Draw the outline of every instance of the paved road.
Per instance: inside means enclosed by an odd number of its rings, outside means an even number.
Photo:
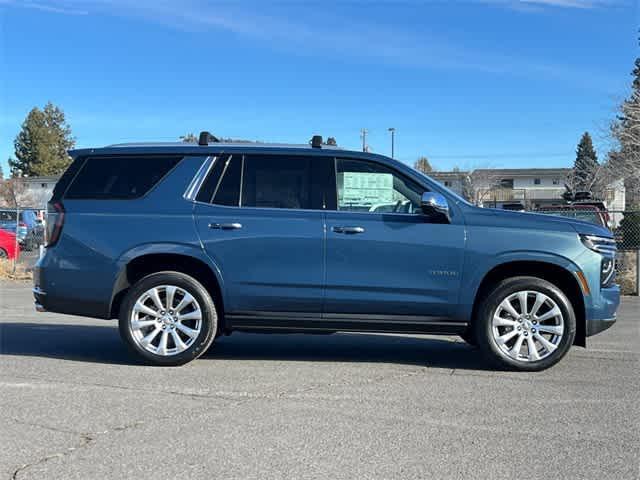
[[[114,323],[33,312],[28,285],[0,283],[0,473],[4,478],[91,479],[107,478],[138,479],[262,479],[475,478],[479,479],[548,478],[631,479],[639,476],[640,425],[639,388],[640,300],[625,298],[618,324],[590,341],[590,350],[575,348],[556,368],[533,375],[490,371],[478,352],[453,337],[431,337],[343,334],[324,336],[234,334],[224,338],[200,360],[181,368],[154,368],[138,365],[120,342]]]

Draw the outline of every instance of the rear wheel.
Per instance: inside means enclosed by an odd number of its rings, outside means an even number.
[[[568,351],[575,337],[576,321],[573,307],[564,293],[551,283],[535,277],[515,277],[501,282],[491,291],[479,308],[479,314],[474,324],[475,336],[483,353],[499,367],[525,371],[536,371],[545,369],[557,363]]]
[[[122,305],[119,323],[120,334],[131,349],[149,363],[157,365],[170,366],[182,365],[202,355],[213,342],[218,327],[218,318],[215,305],[207,290],[194,278],[178,272],[161,272],[147,276],[135,284],[127,294]]]

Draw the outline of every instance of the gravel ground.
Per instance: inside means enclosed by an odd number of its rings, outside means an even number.
[[[640,478],[639,342],[640,298],[624,298],[616,326],[589,340],[589,349],[574,348],[559,365],[542,373],[524,374],[492,371],[477,351],[453,337],[340,334],[326,336],[233,334],[220,340],[202,359],[181,368],[141,367],[120,342],[114,322],[33,312],[29,284],[0,283],[0,474],[6,478],[29,479],[173,478],[302,479],[432,478],[437,479],[568,478],[627,479]]]

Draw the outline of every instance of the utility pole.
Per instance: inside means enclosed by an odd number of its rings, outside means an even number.
[[[394,157],[395,143],[395,135],[396,129],[393,127],[389,128],[388,127],[388,131],[391,132],[391,157],[392,159],[396,157]]]
[[[361,131],[362,147],[362,151],[365,152],[366,152],[367,148],[366,147],[366,135],[368,134],[368,130],[366,128],[362,128]]]

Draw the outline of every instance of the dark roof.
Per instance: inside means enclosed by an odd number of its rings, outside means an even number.
[[[563,176],[568,174],[571,170],[570,168],[517,168],[515,169],[475,169],[474,172],[482,172],[490,174],[510,176],[520,176],[543,175],[550,175]]]

